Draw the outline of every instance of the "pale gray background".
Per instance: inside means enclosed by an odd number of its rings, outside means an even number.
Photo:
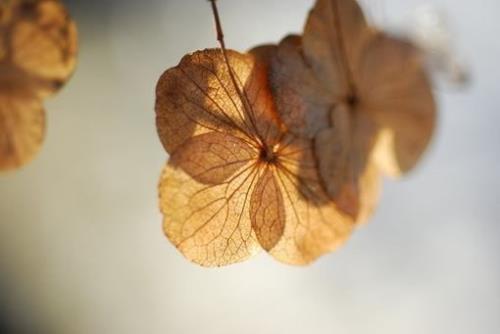
[[[473,85],[461,93],[445,89],[439,93],[440,124],[433,146],[418,169],[402,182],[386,182],[381,204],[372,222],[356,233],[346,247],[306,268],[287,267],[264,255],[242,264],[220,269],[204,269],[187,262],[163,236],[157,204],[156,185],[160,171],[167,158],[157,138],[154,123],[154,85],[164,69],[176,65],[181,56],[193,50],[216,46],[211,15],[206,0],[172,0],[120,1],[74,1],[68,4],[80,27],[81,49],[79,68],[68,86],[48,104],[48,136],[39,158],[21,171],[0,176],[0,278],[4,287],[0,300],[8,318],[25,326],[60,334],[197,333],[409,333],[496,333],[500,328],[499,194],[500,178],[500,116],[499,65],[500,2],[496,0],[389,0],[365,1],[368,14],[383,25],[403,25],[407,14],[425,1],[445,10],[454,29],[456,41],[473,70]],[[300,32],[311,0],[220,0],[220,8],[229,47],[243,51],[259,43],[275,42],[289,32]]]

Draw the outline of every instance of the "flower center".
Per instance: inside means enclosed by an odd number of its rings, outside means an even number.
[[[349,96],[348,94],[345,101],[351,110],[357,107],[359,103],[359,99],[358,95],[354,93],[350,93]]]
[[[271,164],[275,163],[277,161],[277,157],[272,147],[265,146],[261,148],[259,157],[260,161],[265,162]]]
[[[36,16],[37,10],[37,4],[34,2],[26,2],[21,4],[20,9],[22,14],[27,16],[34,17]]]

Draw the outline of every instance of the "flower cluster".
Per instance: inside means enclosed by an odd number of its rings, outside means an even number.
[[[298,265],[308,264],[322,255],[335,249],[347,239],[355,227],[368,219],[377,203],[381,173],[398,176],[411,169],[418,161],[429,143],[434,127],[436,111],[431,87],[419,50],[407,41],[392,37],[368,24],[358,4],[353,0],[318,0],[309,15],[302,36],[287,36],[277,45],[259,46],[244,54],[225,48],[216,7],[212,0],[221,48],[198,51],[185,56],[177,66],[166,71],[159,80],[156,93],[157,128],[162,144],[171,157],[161,177],[159,188],[161,210],[164,216],[164,231],[172,243],[190,260],[204,266],[220,266],[242,261],[263,249],[281,262]]]

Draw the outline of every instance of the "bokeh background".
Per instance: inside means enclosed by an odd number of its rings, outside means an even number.
[[[247,262],[222,269],[204,269],[187,262],[163,236],[155,186],[167,157],[157,138],[154,122],[154,87],[159,76],[166,68],[176,65],[183,54],[216,45],[211,13],[205,0],[65,1],[79,25],[81,50],[77,72],[62,92],[46,104],[48,112],[48,136],[39,158],[20,171],[0,176],[0,314],[0,333],[102,334],[164,333],[492,333],[500,331],[500,160],[499,63],[500,3],[496,0],[364,0],[368,16],[383,26],[404,27],[413,10],[427,2],[441,9],[448,17],[459,52],[469,63],[473,79],[467,89],[458,90],[444,85],[437,89],[440,108],[439,128],[432,147],[419,167],[402,182],[386,181],[381,203],[371,223],[357,232],[344,248],[303,269],[279,264],[263,254]],[[300,32],[312,0],[220,0],[220,6],[228,47],[243,51],[259,43],[276,42],[287,33]]]

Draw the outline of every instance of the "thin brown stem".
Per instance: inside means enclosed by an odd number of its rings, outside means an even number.
[[[224,35],[220,18],[216,2],[218,0],[208,0],[211,4],[216,26],[217,39],[221,47],[222,53],[225,61],[228,68],[228,72],[233,85],[245,109],[249,119],[250,123],[254,133],[260,141],[260,145],[266,145],[265,141],[261,136],[257,128],[256,122],[253,114],[251,104],[245,92],[241,90],[240,86],[239,86],[234,73],[230,65],[228,57],[224,39]]]
[[[217,39],[220,44],[222,49],[225,50],[225,46],[224,37],[222,26],[220,21],[220,17],[218,11],[217,5],[216,4],[216,0],[208,0],[211,4],[212,9],[215,21],[216,27]]]

